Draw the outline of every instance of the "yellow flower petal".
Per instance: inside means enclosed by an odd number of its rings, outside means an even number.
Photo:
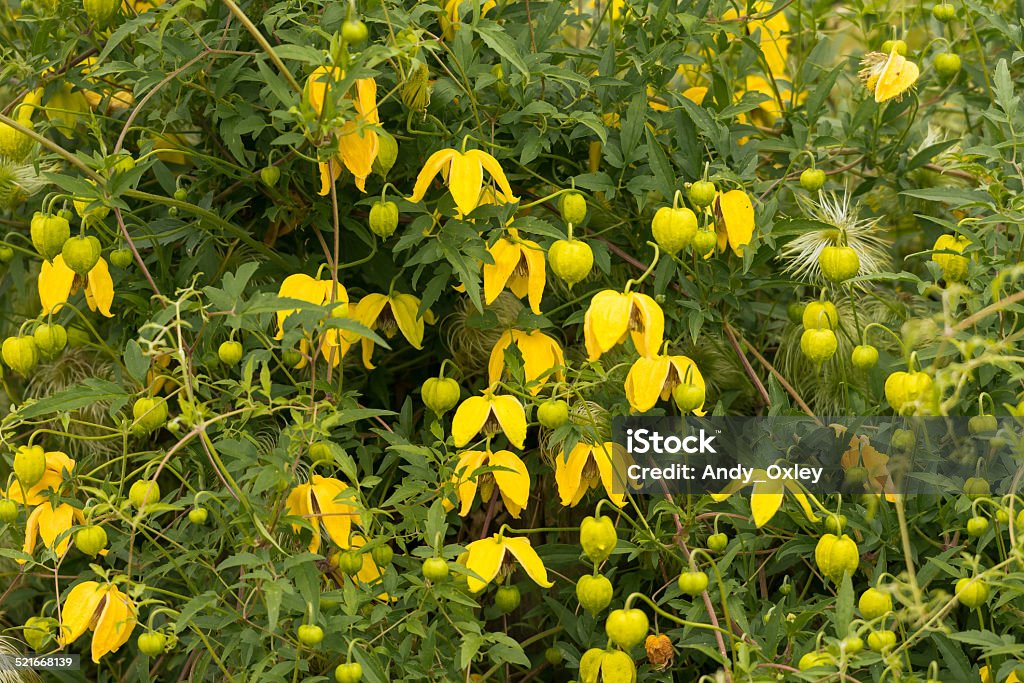
[[[332,184],[337,181],[340,175],[342,162],[335,157],[324,163],[319,163],[318,166],[320,178],[320,189],[318,192],[319,196],[326,196],[330,194]]]
[[[641,356],[632,365],[625,381],[625,394],[634,412],[645,412],[653,408],[657,402],[665,385],[671,365],[668,357],[664,356],[645,357]]]
[[[544,252],[536,242],[524,240],[522,244],[522,253],[527,265],[527,290],[528,300],[532,311],[537,315],[541,315],[541,304],[546,282],[546,273]]]
[[[471,213],[479,204],[483,180],[483,171],[479,160],[473,156],[456,152],[452,156],[448,174],[448,183],[449,189],[459,211],[464,215]]]
[[[482,465],[489,455],[486,451],[474,450],[462,452],[456,465],[452,480],[456,485],[456,494],[461,504],[459,515],[466,516],[470,510],[478,489],[477,478],[474,474]],[[446,507],[450,506],[449,502]]]
[[[554,585],[548,578],[546,569],[542,561],[530,543],[529,539],[522,537],[504,537],[504,546],[512,554],[534,582],[543,587],[550,587]]]
[[[716,211],[716,228],[719,238],[719,249],[724,250],[726,241],[736,255],[743,256],[743,247],[750,242],[755,226],[754,211],[749,196],[741,190],[732,190],[718,196],[715,207]]]
[[[598,360],[602,354],[610,349],[622,340],[628,331],[631,306],[630,296],[611,290],[604,290],[594,296],[586,313],[584,322],[589,360],[594,361]]]
[[[354,501],[353,496],[344,494],[349,488],[343,481],[314,474],[311,480],[313,497],[320,512],[320,518],[311,520],[313,524],[322,523],[332,541],[340,547],[345,548],[349,547],[349,540],[353,522],[358,523],[359,519],[356,509],[349,501]]]
[[[519,245],[506,238],[500,238],[487,250],[495,263],[484,263],[483,268],[484,302],[489,305],[499,296],[521,259],[522,251]]]
[[[448,148],[440,150],[432,154],[427,160],[417,178],[412,195],[408,198],[410,202],[420,202],[424,197],[426,192],[435,176],[451,163],[453,156],[457,154],[456,150]]]
[[[780,481],[769,479],[762,483],[754,484],[751,500],[751,507],[755,524],[759,528],[765,525],[775,514],[781,506],[783,497],[783,487]]]
[[[41,511],[37,519],[39,537],[47,547],[54,551],[57,556],[61,556],[67,551],[70,541],[70,536],[69,532],[73,524],[75,510],[70,504],[62,503],[53,509],[47,502],[39,506]]]
[[[329,289],[325,290],[324,281],[318,280],[306,274],[294,274],[285,278],[278,291],[278,296],[282,298],[295,299],[322,306],[329,294]],[[297,309],[284,309],[277,312],[277,318],[278,332],[275,338],[281,339],[283,335],[283,322],[293,312]],[[327,282],[328,288],[332,283]]]
[[[483,427],[491,411],[491,402],[483,396],[475,396],[467,399],[458,407],[452,421],[452,434],[454,445],[458,448],[465,446]]]
[[[919,69],[916,64],[908,60],[897,52],[894,46],[885,65],[874,86],[874,97],[876,102],[881,103],[900,96],[914,85],[919,76]]]
[[[64,603],[61,612],[61,627],[58,642],[64,645],[72,643],[86,631],[91,623],[100,604],[107,593],[106,589],[95,581],[86,581],[75,586],[65,594]]]
[[[286,514],[305,518],[312,527],[312,537],[308,547],[310,553],[317,553],[321,547],[320,521],[314,517],[315,512],[312,503],[313,487],[309,483],[296,486],[290,493],[286,501]],[[297,534],[300,530],[300,526],[292,524],[292,530]]]
[[[113,283],[107,262],[101,257],[88,275],[85,293],[90,310],[97,310],[106,317],[112,317],[111,308],[114,296]]]
[[[471,542],[467,547],[466,567],[481,578],[471,575],[467,576],[467,584],[470,591],[474,593],[479,592],[494,579],[498,572],[505,554],[505,545],[495,536]]]
[[[91,650],[92,659],[94,663],[99,663],[101,658],[108,653],[115,651],[127,641],[135,627],[136,621],[133,606],[129,606],[128,598],[115,587],[110,586],[94,631]]]
[[[557,455],[555,466],[555,478],[561,504],[566,507],[572,507],[579,503],[589,487],[582,480],[582,473],[588,459],[591,455],[591,446],[584,442],[580,442],[575,445],[566,459],[564,452]]]
[[[492,398],[492,410],[509,442],[521,450],[524,446],[527,429],[527,423],[524,408],[516,397],[508,395],[497,395]]]
[[[493,347],[489,358],[488,367],[488,384],[493,385],[501,379],[505,367],[504,356],[505,349],[512,343],[514,333],[517,335],[523,334],[517,331],[507,330],[501,334],[501,335]],[[526,362],[524,353],[524,364]],[[520,350],[522,353],[522,348],[520,345]]]
[[[516,332],[513,336],[523,358],[525,379],[529,382],[545,377],[551,377],[560,378],[563,374],[560,369],[564,364],[564,355],[558,342],[537,329],[529,333]],[[538,394],[543,387],[543,383],[537,383],[530,390],[533,395]]]
[[[657,355],[663,343],[664,325],[664,313],[655,300],[645,294],[629,293],[631,306],[626,325],[635,313],[639,313],[640,329],[631,329],[630,334],[638,353],[644,356],[653,356]]]
[[[499,162],[491,155],[480,150],[469,150],[465,155],[473,159],[484,169],[489,173],[498,186],[503,196],[502,200],[507,203],[519,201],[514,195],[510,185]]]
[[[424,332],[424,319],[418,315],[421,301],[411,294],[394,294],[390,299],[391,309],[399,329],[408,342],[416,349],[421,349]]]
[[[38,288],[43,316],[60,310],[61,305],[66,302],[71,293],[75,277],[75,273],[65,264],[61,255],[57,255],[52,262],[43,261],[38,278]]]
[[[526,507],[529,498],[531,483],[526,465],[520,458],[507,450],[500,450],[491,454],[488,459],[489,465],[506,469],[493,470],[492,474],[509,512],[513,517],[518,518],[522,509]]]
[[[616,474],[612,459],[615,446],[611,441],[595,445],[591,449],[592,456],[596,462],[602,483],[609,498],[615,505],[621,508],[625,505],[625,483],[621,478],[616,483]],[[619,488],[622,492],[615,491]]]

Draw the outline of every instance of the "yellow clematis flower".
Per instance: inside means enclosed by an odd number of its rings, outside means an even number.
[[[83,88],[82,93],[89,105],[94,111],[98,109],[104,98],[108,93],[107,110],[111,112],[121,111],[128,108],[134,104],[134,97],[131,91],[104,81],[99,78],[87,76],[94,68],[96,61],[96,57],[89,57],[80,64],[82,75],[86,77],[89,82],[99,87],[101,92]]]
[[[365,181],[372,171],[372,165],[379,152],[379,141],[376,130],[380,123],[377,107],[377,85],[374,78],[355,80],[355,95],[353,102],[356,114],[354,118],[345,122],[342,127],[334,132],[338,139],[338,154],[331,162],[319,164],[321,187],[319,192],[321,196],[329,194],[331,185],[339,177],[342,164],[351,172],[360,191],[365,192]],[[331,89],[344,77],[343,69],[323,66],[316,69],[307,80],[305,92],[307,100],[319,117],[322,113]]]
[[[317,553],[321,546],[321,526],[329,539],[341,548],[350,547],[350,538],[353,523],[360,524],[360,517],[356,508],[354,495],[342,496],[350,487],[340,480],[317,475],[313,475],[308,483],[296,486],[289,495],[286,501],[286,514],[308,518],[313,526],[313,535],[308,547],[310,552]],[[293,531],[298,532],[300,527],[293,525]]]
[[[784,12],[780,11],[772,14],[766,18],[756,18],[746,21],[744,25],[745,32],[751,36],[756,36],[760,47],[771,74],[777,77],[787,72],[786,64],[788,57],[788,50],[790,39],[787,35],[791,29]],[[773,3],[767,0],[759,0],[753,3],[746,15],[765,15],[770,13],[773,7]],[[723,13],[722,20],[727,21],[737,20],[740,16],[736,9],[730,8]]]
[[[656,356],[663,342],[664,324],[664,314],[659,305],[649,296],[634,292],[619,292],[605,289],[594,296],[585,315],[584,324],[585,341],[589,360],[596,361],[606,352],[616,345],[623,342],[628,334],[632,339],[638,353],[644,356]]]
[[[979,676],[982,683],[993,683],[993,678],[987,665],[984,665],[979,668]],[[1021,683],[1021,679],[1017,676],[1016,672],[1011,671],[1010,675],[1002,683]]]
[[[91,653],[93,663],[99,663],[101,658],[111,652],[115,652],[128,641],[137,623],[137,609],[133,601],[113,584],[100,584],[94,581],[87,581],[77,585],[67,593],[61,613],[60,644],[65,646],[75,641],[88,630],[93,630]]]
[[[347,290],[339,283],[336,290],[332,280],[319,280],[304,274],[294,274],[285,278],[278,291],[278,297],[301,300],[317,305],[325,305],[332,302],[333,291],[333,301],[347,313],[349,302]],[[334,366],[338,365],[353,343],[340,329],[334,328],[324,331],[321,342],[321,352],[325,359]],[[278,330],[274,338],[280,340],[283,336],[283,325],[287,317],[297,309],[283,309],[276,312]],[[308,341],[302,340],[302,344],[308,346]]]
[[[444,39],[450,41],[454,39],[455,33],[461,28],[461,6],[468,0],[446,0],[443,7],[443,12],[440,17],[440,23]],[[480,18],[484,17],[491,10],[496,6],[495,0],[487,0],[480,6]]]
[[[612,456],[615,445],[611,442],[594,444],[585,442],[578,442],[566,457],[564,451],[557,456],[555,466],[555,478],[562,506],[575,507],[589,490],[596,488],[599,484],[603,485],[608,497],[617,507],[625,506],[625,494],[616,492],[615,488],[625,491],[625,482],[620,480],[619,486],[615,486],[615,474],[612,462]]]
[[[45,452],[46,467],[42,478],[26,491],[23,491],[21,484],[16,479],[2,496],[26,506],[34,506],[39,505],[47,501],[47,497],[42,494],[48,491],[55,491],[59,489],[66,472],[69,476],[75,468],[75,461],[71,459],[62,451]]]
[[[319,280],[305,274],[293,274],[285,278],[278,290],[278,296],[282,298],[296,299],[318,305],[324,305],[331,301],[333,282],[329,280]],[[298,309],[282,309],[276,313],[278,330],[275,339],[280,340],[283,336],[283,330],[284,322],[289,315],[293,313]],[[347,292],[339,282],[338,289],[338,301],[347,305],[348,301]]]
[[[470,591],[476,593],[484,589],[498,574],[507,575],[513,569],[512,558],[518,562],[534,582],[543,587],[548,588],[554,585],[548,578],[546,568],[527,537],[506,537],[499,533],[491,537],[478,540],[468,544],[465,566],[478,576],[467,576],[467,584]]]
[[[626,396],[634,412],[645,412],[653,408],[659,399],[668,400],[676,386],[683,384],[693,384],[706,392],[706,385],[702,375],[692,359],[682,355],[673,356],[659,355],[652,357],[641,357],[632,365],[625,382],[625,390]],[[693,411],[695,415],[704,416],[704,402]]]
[[[866,89],[872,92],[876,102],[881,103],[893,99],[899,100],[905,93],[913,87],[919,76],[919,69],[917,65],[899,54],[894,47],[888,56],[883,53],[873,52],[867,54],[862,60],[861,69],[858,74]]]
[[[452,434],[456,448],[463,447],[482,430],[489,436],[501,430],[509,441],[518,448],[523,448],[526,436],[527,422],[523,406],[516,397],[508,395],[495,395],[493,387],[483,390],[482,395],[466,399],[457,409],[452,424]]]
[[[497,197],[502,203],[518,202],[499,163],[492,155],[480,150],[470,150],[463,152],[447,147],[432,154],[425,163],[417,178],[410,201],[415,202],[421,201],[435,176],[442,171],[459,213],[467,215],[480,205],[483,188],[483,171],[486,170],[497,184],[500,192]]]
[[[67,551],[71,538],[69,532],[76,521],[80,524],[84,524],[85,520],[82,511],[67,503],[61,503],[54,507],[48,501],[37,506],[28,517],[23,551],[30,555],[34,552],[37,535],[47,548],[51,549],[59,558]],[[18,564],[24,564],[25,560],[18,559]]]
[[[532,395],[539,394],[546,380],[553,378],[559,380],[564,376],[561,367],[565,365],[563,350],[556,340],[540,331],[523,332],[518,330],[507,330],[499,338],[491,352],[488,365],[489,384],[493,385],[501,379],[505,365],[505,350],[513,343],[518,349],[523,359],[525,378],[528,383],[537,382],[529,389]]]
[[[84,279],[79,277],[65,264],[62,255],[57,255],[52,262],[43,261],[37,282],[43,315],[57,312],[71,295],[80,288],[84,288],[87,303],[91,311],[99,311],[104,317],[113,317],[111,310],[114,294],[113,283],[107,263],[102,257]]]
[[[362,298],[355,307],[354,317],[367,328],[379,331],[385,338],[392,339],[399,330],[407,341],[416,349],[422,349],[425,319],[419,315],[420,299],[410,294],[394,293],[388,295],[373,293]],[[370,338],[361,338],[363,364],[366,369],[374,369],[371,359],[375,344]]]
[[[544,250],[535,242],[520,238],[517,229],[510,228],[508,237],[499,238],[487,251],[495,262],[483,265],[484,298],[486,304],[490,305],[506,287],[518,298],[528,297],[531,310],[536,314],[541,315],[540,305],[546,281]]]
[[[718,250],[723,252],[728,245],[737,256],[743,256],[743,249],[751,240],[755,226],[755,217],[753,207],[749,197],[743,190],[733,190],[718,194],[713,205],[718,243]]]
[[[895,486],[888,468],[889,456],[879,451],[871,445],[868,436],[853,436],[849,443],[849,447],[840,458],[840,463],[845,471],[858,467],[863,467],[867,472],[867,480],[864,485],[870,492],[880,496],[884,494],[888,502],[895,502]],[[846,432],[846,428],[841,425],[832,425],[838,436]]]
[[[764,469],[754,469],[748,480],[733,480],[720,492],[711,494],[714,501],[720,502],[746,486],[752,485],[751,507],[755,524],[759,528],[768,523],[780,508],[782,504],[784,489],[788,490],[794,497],[810,521],[817,522],[818,518],[814,513],[809,501],[809,495],[792,480],[784,480],[770,479]]]
[[[456,495],[461,504],[459,516],[467,516],[479,488],[481,501],[490,501],[496,484],[506,508],[513,517],[518,518],[528,502],[531,484],[530,476],[525,464],[518,456],[507,450],[491,451],[469,450],[460,454],[452,480],[456,487]],[[495,467],[494,471],[477,474],[478,470],[487,467]],[[450,502],[445,501],[445,507],[450,510],[454,507]]]

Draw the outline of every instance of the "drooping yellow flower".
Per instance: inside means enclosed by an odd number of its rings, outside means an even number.
[[[771,73],[775,77],[784,76],[787,71],[786,65],[790,40],[788,36],[791,27],[783,11],[772,13],[773,3],[767,0],[759,0],[752,4],[746,15],[771,15],[764,18],[758,17],[746,21],[743,26],[748,35],[757,37],[759,46]],[[739,13],[732,7],[723,12],[722,21],[732,21],[739,18]]]
[[[414,348],[421,349],[423,340],[425,319],[419,315],[420,299],[410,294],[394,293],[388,295],[373,293],[365,296],[356,304],[354,317],[367,328],[378,331],[386,338],[392,339],[399,331]],[[375,344],[370,338],[361,338],[363,364],[366,369],[375,368],[371,360]]]
[[[979,676],[982,683],[993,683],[993,678],[987,665],[984,665],[979,668]],[[1008,677],[1002,683],[1021,683],[1021,679],[1017,675],[1015,671],[1011,671]]]
[[[87,581],[77,585],[67,593],[61,613],[60,644],[65,646],[73,642],[88,630],[93,630],[91,653],[93,662],[98,663],[106,653],[115,652],[128,641],[137,623],[137,609],[133,601],[113,584],[100,584],[94,581]]]
[[[560,379],[564,376],[561,369],[565,364],[563,351],[558,342],[551,337],[538,330],[527,332],[516,330],[507,330],[499,338],[491,352],[488,366],[489,384],[493,385],[501,379],[505,366],[505,350],[513,343],[518,349],[523,359],[525,379],[528,383],[543,379]],[[544,382],[538,382],[530,388],[531,394],[536,395],[544,387]]]
[[[706,390],[705,382],[693,359],[682,355],[670,356],[666,354],[652,357],[639,357],[632,366],[625,381],[625,394],[634,412],[645,412],[653,408],[660,397],[663,401],[669,399],[674,388],[682,384],[692,384],[700,388],[702,392]],[[703,402],[693,410],[694,414],[701,416],[705,415]]]
[[[443,9],[440,19],[440,23],[444,39],[449,41],[453,39],[455,34],[461,28],[461,6],[469,0],[446,0]],[[491,10],[496,6],[495,0],[487,0],[480,6],[480,18],[484,17]]]
[[[347,316],[349,302],[348,292],[339,282],[336,288],[332,280],[320,280],[304,274],[294,274],[285,278],[278,291],[278,297],[304,301],[317,305],[325,305],[333,301]],[[324,332],[321,342],[321,352],[325,359],[334,366],[338,365],[354,341],[337,328],[331,328]],[[297,309],[282,309],[277,312],[277,328],[276,339],[281,339],[284,333],[283,326],[285,319]],[[302,340],[302,344],[308,347],[308,341]]]
[[[814,513],[809,500],[809,495],[792,480],[770,479],[765,469],[754,469],[747,480],[733,480],[720,492],[711,494],[714,501],[721,502],[744,487],[752,485],[751,506],[754,521],[757,527],[762,527],[772,518],[781,507],[784,489],[792,494],[810,521],[817,522],[818,518]]]
[[[467,576],[467,585],[471,592],[476,593],[484,589],[499,573],[509,573],[512,569],[511,563],[512,557],[519,563],[533,581],[546,589],[554,585],[548,578],[546,568],[527,537],[507,537],[499,533],[491,537],[474,541],[467,546],[466,567],[478,576]],[[512,556],[506,559],[507,554]]]
[[[479,489],[481,501],[490,501],[495,485],[500,493],[506,508],[513,517],[518,518],[528,502],[531,484],[530,477],[525,464],[518,456],[507,450],[489,451],[469,450],[460,454],[452,480],[456,485],[456,495],[461,504],[459,516],[467,516]],[[494,471],[477,474],[478,469],[493,466]],[[446,501],[446,508],[452,508],[452,504]]]
[[[523,406],[516,397],[508,395],[495,395],[493,387],[484,390],[481,395],[466,399],[457,409],[452,424],[452,434],[455,446],[460,449],[482,430],[488,435],[493,435],[500,430],[515,447],[522,449],[526,436],[527,422]]]
[[[615,444],[608,442],[594,444],[580,441],[576,444],[567,456],[563,451],[556,457],[555,470],[555,478],[562,506],[575,507],[589,490],[596,488],[599,484],[603,486],[609,499],[618,507],[625,506],[625,482],[621,480],[616,483],[616,476],[612,461]]]
[[[421,201],[435,176],[439,173],[443,172],[447,184],[458,209],[463,215],[468,215],[480,204],[483,188],[483,171],[487,170],[500,190],[497,197],[503,203],[518,202],[499,163],[492,155],[480,150],[469,150],[464,153],[452,148],[446,148],[433,153],[425,163],[417,178],[410,201],[415,202]]]
[[[334,291],[334,302],[347,314],[349,301],[347,291],[339,282],[336,288],[331,280],[318,280],[304,274],[296,274],[287,277],[279,289],[278,296],[306,301],[318,305],[325,305],[331,302]],[[339,364],[354,341],[338,329],[332,328],[325,330],[321,338],[321,353],[327,362],[334,366]],[[275,337],[280,340],[283,336],[283,322],[295,309],[277,311],[278,330]],[[309,343],[308,339],[301,339],[300,344],[308,353]],[[304,366],[306,362],[305,357],[299,366]]]
[[[108,94],[107,110],[114,112],[124,110],[134,104],[134,97],[130,90],[105,82],[99,78],[87,76],[94,69],[96,57],[89,57],[81,63],[80,67],[83,76],[87,77],[88,82],[94,84],[100,88],[100,92],[84,89],[82,93],[89,105],[94,110],[98,109],[104,98]]]
[[[313,528],[313,535],[309,545],[310,552],[317,553],[321,546],[321,526],[329,539],[340,547],[349,548],[352,523],[360,524],[360,518],[352,495],[344,495],[349,488],[347,484],[337,479],[314,475],[308,483],[296,486],[289,495],[286,501],[286,511],[288,515],[300,516],[309,520]],[[299,527],[294,524],[293,529],[297,534]]]
[[[544,250],[535,242],[521,238],[517,230],[510,227],[508,237],[499,238],[488,250],[494,262],[483,266],[484,299],[486,304],[490,305],[506,287],[520,299],[527,295],[532,312],[541,315],[540,306],[546,280]]]
[[[99,311],[104,317],[114,317],[111,308],[114,296],[113,283],[106,260],[101,257],[85,278],[80,278],[65,264],[62,255],[57,255],[52,262],[43,261],[38,278],[38,288],[43,315],[57,312],[71,295],[80,288],[84,287],[87,304],[92,311]]]
[[[589,360],[596,361],[606,352],[630,336],[638,352],[644,356],[656,356],[663,342],[664,324],[664,314],[659,305],[650,297],[641,293],[604,290],[594,296],[585,315],[584,326],[585,341]]]
[[[732,190],[727,192],[718,194],[713,204],[719,251],[724,251],[727,244],[737,256],[743,256],[743,249],[751,240],[755,226],[755,216],[753,207],[749,196],[743,190]]]
[[[278,297],[305,301],[317,305],[324,305],[331,301],[333,282],[329,280],[319,280],[305,274],[294,274],[286,277],[280,286],[278,292]],[[275,338],[280,340],[283,336],[283,327],[285,319],[298,309],[284,309],[277,312],[277,324],[278,330]],[[343,286],[338,284],[337,300],[341,303],[348,304],[348,293]]]
[[[76,522],[83,525],[85,521],[82,511],[67,503],[61,503],[54,507],[48,501],[36,506],[27,519],[25,540],[23,550],[27,554],[31,555],[34,551],[37,536],[47,548],[51,549],[59,558],[67,551],[71,538],[69,532]],[[22,564],[26,561],[18,559],[18,563]]]
[[[355,96],[353,100],[355,115],[334,132],[338,140],[338,154],[332,162],[319,164],[321,183],[319,194],[323,196],[329,194],[331,185],[339,177],[342,163],[352,174],[357,187],[365,193],[365,180],[372,171],[372,165],[379,152],[379,141],[376,130],[380,122],[377,107],[377,86],[374,78],[355,80]],[[344,76],[344,72],[338,67],[323,66],[316,69],[306,81],[306,99],[317,114],[321,116],[331,91]]]
[[[61,451],[45,452],[46,465],[43,477],[25,492],[17,480],[13,481],[9,489],[1,496],[27,506],[35,506],[45,502],[47,498],[44,493],[51,490],[55,491],[59,489],[64,477],[64,473],[71,474],[75,467],[75,461],[71,459]]]
[[[895,46],[888,56],[883,53],[873,52],[866,54],[862,61],[862,67],[858,74],[866,89],[872,92],[876,102],[881,103],[893,99],[898,99],[914,86],[919,76],[919,67],[898,53]]]
[[[857,467],[862,467],[866,470],[867,478],[865,485],[870,492],[880,496],[884,494],[888,502],[895,502],[895,486],[888,468],[889,456],[879,451],[870,444],[870,440],[865,436],[852,436],[848,448],[841,457],[840,463],[845,472]],[[839,434],[845,433],[846,429],[841,425],[833,425],[833,429]]]

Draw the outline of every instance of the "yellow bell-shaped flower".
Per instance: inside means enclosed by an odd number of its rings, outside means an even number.
[[[655,356],[663,343],[664,315],[659,305],[649,296],[634,292],[621,293],[613,290],[604,290],[594,296],[585,315],[584,324],[585,341],[589,360],[596,361],[606,352],[630,336],[638,352],[644,356]]]
[[[465,566],[478,576],[467,576],[467,584],[471,592],[476,593],[482,590],[501,572],[511,572],[511,566],[505,566],[514,558],[527,573],[530,578],[539,585],[546,588],[554,585],[548,578],[545,566],[527,538],[523,537],[507,537],[500,533],[468,544]],[[506,560],[507,555],[512,556]]]
[[[74,586],[66,595],[61,614],[60,635],[57,641],[66,646],[75,641],[88,630],[93,630],[91,653],[93,663],[99,663],[102,657],[111,652],[115,652],[128,641],[137,623],[137,609],[133,601],[113,584],[103,584],[93,581],[87,581]]]
[[[114,294],[113,283],[106,260],[100,258],[84,279],[78,277],[65,263],[61,255],[57,255],[52,262],[43,261],[37,281],[43,316],[59,311],[61,307],[77,289],[84,286],[87,305],[93,311],[99,311],[104,317],[113,317],[111,310]]]
[[[483,171],[486,170],[497,184],[500,191],[499,200],[504,203],[518,202],[499,163],[492,155],[480,150],[469,150],[464,153],[450,147],[436,152],[428,158],[417,178],[410,201],[415,202],[421,201],[435,176],[443,172],[447,184],[458,209],[464,216],[470,214],[480,203],[483,190]]]

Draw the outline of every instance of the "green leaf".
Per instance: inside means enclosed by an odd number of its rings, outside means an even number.
[[[55,413],[74,411],[98,403],[102,402],[123,404],[130,396],[121,386],[112,382],[97,378],[89,378],[79,384],[26,405],[16,412],[23,419],[32,419]]]
[[[141,384],[144,383],[150,364],[149,358],[144,355],[140,346],[136,340],[132,339],[126,343],[125,350],[123,357],[128,372],[131,377]]]
[[[854,592],[851,577],[849,573],[844,573],[836,599],[835,616],[835,627],[837,637],[843,638],[847,635],[850,624],[853,618],[854,604]]]
[[[488,46],[511,64],[529,80],[530,70],[520,55],[515,45],[503,27],[494,22],[481,20],[476,27],[476,32],[484,42]]]

